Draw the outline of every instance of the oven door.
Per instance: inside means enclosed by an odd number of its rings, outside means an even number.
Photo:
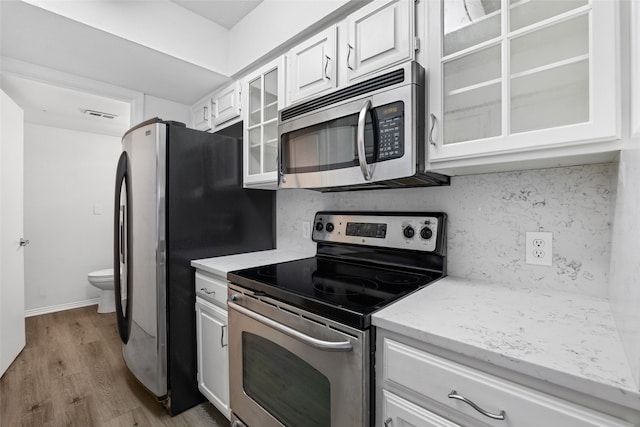
[[[359,331],[283,304],[265,297],[254,297],[251,292],[234,289],[231,285],[229,289],[229,353],[234,356],[230,358],[230,404],[236,426],[261,427],[306,427],[369,426],[370,370],[368,332]]]
[[[363,95],[281,122],[279,128],[280,188],[323,188],[363,184],[386,180],[404,178],[416,174],[418,160],[417,147],[419,130],[422,123],[418,108],[419,102],[418,85],[407,84],[370,95]]]

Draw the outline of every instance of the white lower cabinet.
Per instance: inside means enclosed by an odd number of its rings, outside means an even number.
[[[597,411],[495,376],[430,353],[407,342],[405,338],[396,334],[382,332],[378,334],[376,350],[377,386],[376,390],[378,406],[376,425],[380,427],[398,427],[405,426],[426,427],[439,426],[454,427],[460,425],[469,426],[524,427],[558,426],[565,427],[631,427],[633,424]]]
[[[227,311],[197,296],[196,300],[197,340],[198,387],[201,392],[221,413],[230,419],[229,394],[229,385]]]

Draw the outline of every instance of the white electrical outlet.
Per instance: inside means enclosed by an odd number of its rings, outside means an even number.
[[[302,237],[305,238],[309,238],[310,236],[310,222],[308,221],[303,221],[302,224]]]
[[[526,256],[525,260],[526,264],[546,266],[552,266],[553,246],[553,238],[551,232],[526,232]]]

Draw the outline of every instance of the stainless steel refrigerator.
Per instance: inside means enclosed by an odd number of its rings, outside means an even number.
[[[130,129],[122,139],[123,151],[117,164],[114,211],[114,269],[115,288],[117,325],[123,345],[123,355],[127,366],[137,379],[166,406],[171,415],[175,415],[204,400],[197,387],[197,380],[194,271],[190,265],[191,260],[274,248],[275,208],[275,193],[270,191],[244,189],[242,185],[242,123],[233,125],[219,135],[188,129],[181,123],[165,121],[155,118]]]

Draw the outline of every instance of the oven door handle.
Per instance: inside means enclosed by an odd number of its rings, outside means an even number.
[[[369,110],[372,106],[371,100],[367,99],[362,106],[358,116],[357,133],[357,146],[358,158],[361,171],[365,180],[369,182],[372,178],[373,170],[373,166],[368,165],[367,162],[365,148],[365,134],[366,116]]]
[[[322,340],[312,337],[257,313],[228,300],[228,307],[234,310],[270,327],[314,348],[325,351],[346,352],[351,351],[353,347],[350,341],[335,342]]]

